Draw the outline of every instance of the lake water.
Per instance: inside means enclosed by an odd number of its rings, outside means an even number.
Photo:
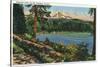
[[[65,45],[73,43],[75,44],[79,44],[83,42],[87,44],[87,45],[90,53],[92,51],[93,43],[93,36],[89,35],[86,37],[82,37],[80,36],[78,37],[66,36],[54,34],[39,34],[41,35],[37,35],[36,38],[40,40],[38,41],[45,41],[46,37],[47,38],[52,42],[59,43],[63,43]],[[82,35],[83,35],[83,34],[82,33]]]

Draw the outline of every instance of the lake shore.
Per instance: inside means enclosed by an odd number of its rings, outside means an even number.
[[[40,34],[44,35],[49,34],[50,35],[54,34],[62,36],[75,37],[86,37],[91,36],[91,33],[87,32],[73,32],[64,31],[60,32],[50,32],[52,33],[44,32],[40,32],[35,35],[42,35]]]

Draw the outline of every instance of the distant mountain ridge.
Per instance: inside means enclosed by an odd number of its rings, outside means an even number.
[[[52,19],[57,19],[61,18],[70,19],[78,19],[86,21],[93,21],[93,16],[85,15],[83,15],[79,14],[81,15],[72,13],[66,12],[62,12],[56,11],[58,12],[51,12],[50,17],[43,16],[45,17],[43,18]],[[26,12],[28,11],[24,12],[25,15],[29,15],[30,13],[31,12]]]
[[[59,18],[72,19],[78,19],[86,21],[93,21],[93,16],[85,15],[81,15],[80,13],[80,15],[72,13],[64,12],[52,12],[50,15],[51,18],[57,18],[55,19]]]

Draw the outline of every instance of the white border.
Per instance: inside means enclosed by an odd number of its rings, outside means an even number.
[[[0,2],[0,67],[11,67],[9,66],[10,62],[10,0],[3,0],[1,1]],[[51,64],[37,66],[33,65],[35,66],[27,66],[30,67],[99,67],[100,65],[100,0],[32,0],[36,2],[38,1],[39,2],[51,2],[66,3],[77,4],[81,4],[96,5],[97,7],[97,16],[96,31],[96,37],[97,35],[96,39],[97,53],[97,61],[95,62],[88,62],[90,63],[86,62],[79,63],[75,62],[63,64],[56,64],[52,65],[54,64],[50,65]],[[27,1],[26,0],[23,0],[23,1]],[[31,0],[27,0],[28,1],[29,1]]]

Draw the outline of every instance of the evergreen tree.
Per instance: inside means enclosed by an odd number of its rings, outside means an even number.
[[[31,4],[25,6],[30,7],[31,7],[30,11],[34,16],[33,20],[34,18],[33,23],[33,31],[35,35],[37,31],[37,22],[39,21],[38,18],[40,18],[40,20],[42,28],[43,29],[44,16],[49,16],[50,13],[47,9],[51,7],[50,5],[29,5]]]
[[[95,37],[95,32],[96,20],[96,8],[90,8],[89,13],[90,15],[94,17],[93,24],[93,29],[94,27],[93,31],[94,39]],[[96,46],[94,41],[92,52],[93,57],[96,53]]]
[[[14,4],[13,7],[13,33],[18,34],[24,34],[26,31],[25,19],[23,10],[23,6],[20,4]]]

